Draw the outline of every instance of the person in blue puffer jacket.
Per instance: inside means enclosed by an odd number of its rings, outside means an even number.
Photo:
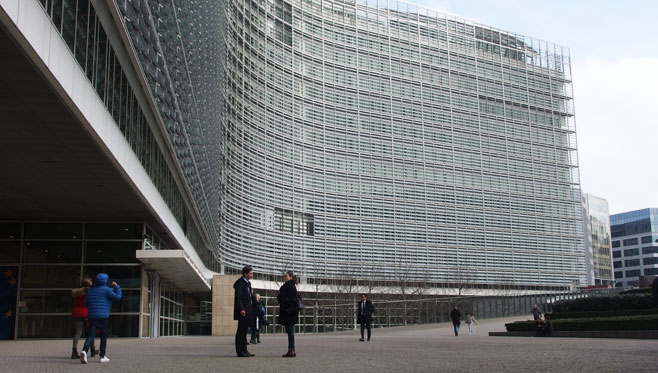
[[[87,317],[89,321],[89,333],[80,355],[80,359],[83,364],[87,364],[87,353],[98,330],[100,331],[100,362],[103,363],[111,361],[106,355],[106,345],[108,333],[110,307],[112,301],[119,301],[122,297],[122,293],[118,284],[113,281],[111,285],[113,289],[107,286],[108,274],[101,273],[96,276],[93,286],[88,291],[84,303],[88,310]]]

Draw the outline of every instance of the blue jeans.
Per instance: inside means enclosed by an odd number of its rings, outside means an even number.
[[[109,321],[108,317],[103,319],[89,319],[89,328],[87,338],[85,342],[83,347],[83,351],[88,352],[89,348],[93,343],[94,338],[98,329],[100,334],[100,358],[105,357],[106,350],[106,346],[108,334]]]
[[[292,326],[285,326],[285,329],[288,336],[288,348],[289,350],[293,350],[295,349],[294,342],[294,325],[290,325]]]

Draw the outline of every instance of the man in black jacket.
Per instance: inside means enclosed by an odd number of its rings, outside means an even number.
[[[458,334],[460,327],[460,322],[461,314],[456,304],[450,314],[450,317],[452,320],[454,331],[455,336],[458,336]]]
[[[367,340],[370,341],[371,337],[371,331],[372,315],[375,309],[370,300],[367,300],[367,296],[363,293],[361,296],[361,301],[359,302],[358,309],[357,321],[360,325],[361,335],[360,341],[364,342],[364,328],[367,328]]]
[[[236,352],[238,357],[245,357],[256,356],[247,351],[247,342],[246,338],[249,327],[253,320],[252,291],[250,280],[253,276],[253,269],[249,266],[245,266],[242,270],[242,276],[235,282],[233,286],[235,290],[234,309],[234,320],[238,320],[238,325],[236,333],[235,342]]]

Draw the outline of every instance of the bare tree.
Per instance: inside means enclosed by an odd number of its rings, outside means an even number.
[[[457,290],[457,295],[460,296],[465,295],[469,295],[472,291],[474,287],[475,281],[476,276],[477,278],[477,270],[470,267],[463,267],[458,265],[454,270],[455,274],[454,283]]]

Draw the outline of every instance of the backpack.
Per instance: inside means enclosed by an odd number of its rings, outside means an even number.
[[[296,298],[297,307],[299,310],[303,309],[303,300],[301,295],[298,291]]]

